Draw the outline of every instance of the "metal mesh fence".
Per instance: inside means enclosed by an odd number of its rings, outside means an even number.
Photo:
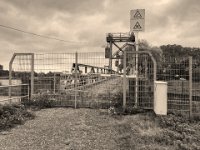
[[[168,112],[190,112],[199,115],[200,113],[199,97],[200,89],[199,83],[200,81],[199,77],[200,73],[199,64],[199,60],[193,59],[195,60],[190,61],[189,57],[163,57],[163,59],[157,59],[156,66],[154,61],[152,61],[152,56],[148,53],[143,52],[137,53],[127,51],[123,60],[123,56],[119,59],[112,60],[114,70],[108,69],[109,60],[105,58],[105,53],[56,53],[34,54],[34,94],[36,95],[47,94],[51,100],[55,100],[58,105],[65,106],[75,106],[73,105],[88,107],[108,107],[117,103],[122,103],[123,89],[125,89],[127,105],[132,107],[136,105],[142,108],[153,109],[154,91],[154,80],[160,80],[168,82]],[[12,70],[12,84],[14,84],[14,80],[19,80],[20,84],[31,84],[30,77],[31,79],[31,56],[27,55],[19,55],[14,58]],[[123,73],[125,74],[126,84],[123,85]],[[29,88],[29,94],[30,92],[30,87],[26,87]]]
[[[72,53],[67,53],[35,54],[35,62],[34,85],[34,95],[48,94],[52,100],[55,100],[57,105],[66,106],[72,106],[77,105],[77,107],[105,107],[111,104],[110,98],[116,94],[111,94],[113,88],[118,86],[122,86],[116,78],[119,77],[110,74],[115,72],[108,69],[108,61],[105,57],[105,53],[94,53],[79,53],[78,54]]]
[[[190,110],[190,103],[189,94],[190,96],[189,89],[189,57],[179,57],[181,58],[175,57],[166,57],[160,62],[158,62],[158,66],[157,79],[158,80],[166,81],[168,84],[168,112],[174,112],[174,111],[182,113],[183,112],[189,112]]]
[[[32,61],[31,55],[16,55],[12,64],[12,68],[11,68],[12,70],[11,75],[12,73],[11,78],[12,76],[11,84],[17,84],[12,81],[17,81],[17,80],[22,84],[29,84],[30,86],[31,74],[31,59]]]
[[[31,70],[32,56],[29,54],[18,54],[20,55],[14,54],[12,59],[11,60],[12,63],[10,65],[10,81],[8,76],[0,79],[0,85],[1,83],[0,90],[0,98],[1,104],[10,103],[14,103],[23,101],[27,101],[29,99],[30,93],[31,87],[30,89],[31,79]]]
[[[45,53],[43,54],[35,54],[35,62],[34,67],[35,65],[34,86],[34,93],[36,94],[41,93],[45,93],[54,94],[59,92],[63,88],[60,88],[60,83],[61,85],[63,79],[67,79],[70,75],[72,67],[72,63],[76,62],[75,61],[75,54],[71,53]]]
[[[154,73],[156,73],[154,69],[154,67],[155,67],[150,55],[147,53],[141,53],[127,52],[126,55],[126,63],[124,60],[126,73],[127,83],[126,98],[127,104],[128,106],[132,106],[136,105],[140,107],[141,108],[149,109],[153,109],[154,91]],[[137,69],[138,71],[138,72],[136,71]]]
[[[0,104],[7,104],[20,103],[22,101],[27,101],[29,98],[29,86],[26,84],[17,84],[19,85],[1,85],[0,88]],[[11,90],[11,95],[9,95],[9,87]],[[6,82],[2,83],[4,84]]]
[[[199,64],[200,66],[200,60],[198,59],[193,59],[192,62],[192,110],[191,110],[193,115],[196,116],[200,116],[200,69]]]
[[[79,88],[77,100],[81,105],[85,105],[85,107],[89,107],[106,108],[110,107],[112,105],[116,105],[114,104],[119,102],[113,98],[117,98],[117,94],[120,98],[121,95],[121,99],[118,101],[122,100],[122,78],[119,76],[112,74],[108,68],[107,69],[108,61],[106,58],[105,60],[105,54],[103,53],[81,53],[79,54],[78,55],[78,70],[83,73],[78,78],[79,85],[78,90]]]

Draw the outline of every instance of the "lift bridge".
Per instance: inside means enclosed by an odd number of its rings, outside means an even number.
[[[105,49],[105,56],[99,57],[97,53],[95,53],[91,56],[89,53],[83,54],[81,53],[78,58],[75,53],[60,53],[44,54],[22,53],[15,53],[12,58],[9,65],[9,83],[14,77],[22,80],[22,84],[30,84],[29,92],[31,95],[45,93],[52,94],[58,97],[59,101],[66,102],[65,100],[73,100],[74,95],[78,96],[80,94],[82,100],[84,95],[87,100],[99,99],[96,97],[92,97],[97,93],[105,93],[111,93],[115,90],[120,89],[121,92],[122,83],[122,79],[121,77],[123,72],[127,72],[128,69],[123,69],[123,64],[119,64],[122,63],[124,53],[130,46],[132,51],[134,49],[134,45],[135,37],[133,33],[108,33],[106,38],[107,46]],[[110,99],[108,94],[106,99],[102,95],[102,100],[106,100]],[[116,66],[112,65],[114,60]],[[93,95],[93,96],[88,98],[89,95]],[[109,104],[109,101],[104,102]]]
[[[55,89],[59,89],[59,91],[61,91],[65,92],[66,90],[70,90],[74,88],[76,84],[78,88],[85,87],[89,87],[95,84],[99,84],[104,82],[108,80],[111,76],[114,77],[122,75],[123,65],[122,66],[123,55],[125,48],[130,46],[131,44],[131,48],[134,49],[135,35],[132,33],[108,33],[106,38],[107,46],[105,49],[105,58],[109,60],[109,62],[108,66],[101,66],[103,67],[93,65],[91,64],[76,63],[72,63],[72,65],[70,73],[64,74],[61,73],[59,79],[61,81],[56,81],[52,76],[52,78],[49,84],[52,87],[49,89],[54,89],[53,91],[57,91]],[[115,66],[111,65],[114,60],[115,62]],[[59,85],[58,83],[54,82],[59,82]],[[120,63],[121,60],[121,65]],[[58,87],[55,86],[60,86]]]
[[[89,87],[93,85],[101,83],[104,81],[105,81],[112,76],[118,76],[118,74],[116,71],[112,70],[110,70],[107,66],[103,67],[100,67],[83,64],[77,63],[78,64],[74,63],[72,65],[71,73],[67,74],[63,74],[63,75],[61,78],[61,89],[65,90],[70,90],[74,88],[75,84],[77,84],[77,86],[78,88]],[[74,80],[77,79],[77,81]],[[77,66],[77,70],[76,68]],[[76,81],[77,83],[75,83]]]
[[[76,68],[77,66],[78,79],[77,83],[78,81],[79,86],[85,86],[100,83],[106,80],[106,77],[113,76],[118,76],[122,73],[123,67],[119,62],[121,59],[121,63],[123,58],[124,49],[132,44],[132,48],[134,49],[135,35],[132,33],[108,33],[106,39],[107,43],[107,47],[105,49],[105,58],[110,60],[109,61],[109,65],[107,66],[101,67],[84,64],[78,63],[74,63],[72,64],[71,75],[68,75],[67,79],[64,80],[66,86],[63,88],[67,89],[71,89],[74,85],[75,80],[75,74]],[[112,61],[115,60],[115,66],[116,70],[114,70],[112,66]],[[114,51],[113,46],[113,45],[118,49]],[[120,44],[121,43],[124,45],[120,46]]]

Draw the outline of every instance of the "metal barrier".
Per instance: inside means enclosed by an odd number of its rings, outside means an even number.
[[[123,79],[112,74],[112,73],[116,74],[117,72],[108,68],[107,65],[109,61],[108,59],[105,59],[105,54],[100,52],[96,53],[90,52],[92,53],[54,53],[34,54],[34,56],[28,54],[23,55],[22,53],[18,54],[16,53],[12,59],[10,65],[12,69],[11,74],[10,72],[11,79],[16,78],[21,79],[22,83],[29,83],[31,84],[34,79],[34,83],[32,87],[34,92],[33,96],[44,94],[49,95],[49,99],[55,100],[58,106],[66,106],[83,107],[81,106],[88,107],[98,106],[101,107],[108,107],[111,105],[110,98],[115,96],[111,93],[113,88],[122,87],[122,83],[121,85],[119,81],[114,78]],[[34,77],[32,77],[32,68],[34,68]],[[32,62],[34,62],[34,67],[32,66]],[[99,91],[102,89],[101,93]],[[34,61],[32,59],[34,58]]]
[[[29,88],[30,89],[28,84],[20,84],[16,85],[8,85],[0,86],[0,104],[6,104],[21,103],[21,101],[25,101],[29,100],[30,92]],[[11,89],[11,93],[9,93],[9,89]]]
[[[200,88],[199,84],[200,80],[199,77],[200,73],[200,69],[198,65],[198,60],[196,60],[191,57],[165,57],[162,61],[158,63],[158,68],[157,79],[159,80],[166,81],[168,84],[168,112],[182,113],[186,114],[190,114],[190,117],[198,115],[199,117],[200,113],[200,96],[199,98]]]
[[[191,115],[200,115],[200,88],[199,84],[200,80],[199,78],[200,74],[199,60],[193,59],[190,57],[163,57],[159,56],[159,59],[155,59],[149,51],[138,51],[137,53],[133,51],[124,51],[120,57],[120,59],[114,59],[111,61],[116,61],[112,71],[110,71],[107,65],[109,64],[109,59],[105,59],[105,53],[56,53],[34,54],[14,54],[15,56],[11,62],[13,62],[10,72],[11,79],[14,78],[21,79],[22,83],[31,85],[31,91],[35,94],[45,93],[51,95],[55,95],[59,105],[68,105],[70,101],[70,106],[91,105],[100,105],[100,102],[109,104],[116,97],[118,90],[118,97],[121,93],[123,97],[123,107],[129,106],[134,107],[134,106],[146,109],[153,109],[154,89],[154,81],[166,81],[168,84],[168,112],[185,112]],[[114,73],[117,75],[112,75],[109,73]]]
[[[156,62],[153,56],[152,56],[150,52],[144,51],[137,51],[139,52],[132,51],[128,51],[124,53],[124,60],[123,64],[124,68],[123,67],[124,73],[124,87],[123,85],[124,93],[123,91],[124,99],[124,107],[126,107],[126,102],[128,106],[137,107],[145,109],[153,109],[154,93],[154,82],[156,79],[156,71],[157,71],[156,67]]]
[[[191,115],[195,117],[196,116],[200,117],[200,74],[199,59],[192,59],[192,56],[190,59],[190,78],[191,76],[190,80],[191,84],[190,85],[190,90],[191,96],[190,94],[190,99],[193,99],[190,102],[191,107],[190,108]]]

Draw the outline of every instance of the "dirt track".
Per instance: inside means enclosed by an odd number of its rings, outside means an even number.
[[[26,125],[18,126],[5,134],[7,135],[0,135],[0,149],[19,150],[37,150],[46,149],[50,150],[73,149],[116,149],[117,145],[116,140],[112,138],[117,134],[111,124],[116,121],[108,119],[107,115],[102,115],[98,112],[94,110],[78,109],[76,110],[72,109],[58,108],[56,109],[47,109],[36,112],[36,119],[26,122]]]
[[[156,149],[175,149],[173,145],[162,143],[163,138],[167,138],[163,135],[167,129],[163,129],[157,126],[155,121],[144,115],[120,116],[116,116],[114,117],[109,115],[106,110],[83,109],[59,108],[52,109],[46,109],[36,112],[36,118],[25,123],[24,125],[18,126],[10,131],[6,132],[0,133],[0,150],[43,150],[41,149],[49,150],[69,150],[67,149],[78,150],[80,149],[85,150],[102,150],[106,149],[109,150],[113,150]]]

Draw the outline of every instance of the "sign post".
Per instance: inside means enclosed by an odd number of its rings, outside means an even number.
[[[130,30],[131,34],[133,31],[135,34],[135,42],[136,48],[135,63],[136,61],[135,65],[137,66],[135,66],[136,72],[135,70],[136,74],[135,89],[135,105],[137,108],[138,104],[138,56],[137,52],[139,49],[139,44],[138,37],[139,31],[144,31],[145,29],[145,9],[134,9],[136,10],[131,10],[130,13]]]

